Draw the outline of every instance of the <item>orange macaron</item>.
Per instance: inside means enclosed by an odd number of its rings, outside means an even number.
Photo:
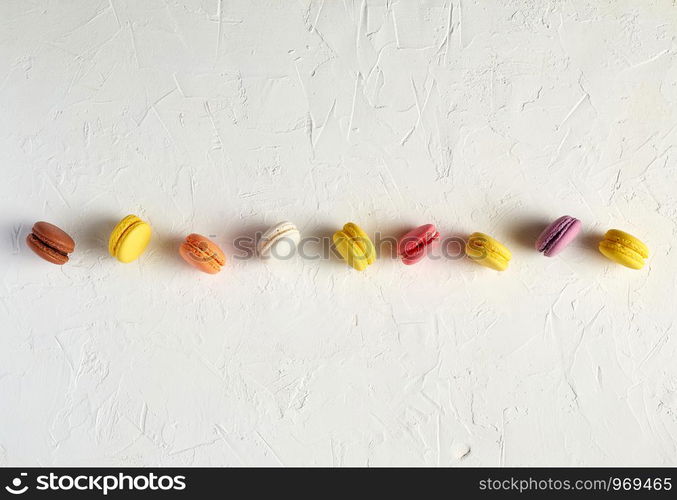
[[[201,271],[210,274],[217,274],[225,264],[226,258],[220,247],[215,243],[204,236],[194,233],[187,236],[179,248],[179,253],[186,262]]]

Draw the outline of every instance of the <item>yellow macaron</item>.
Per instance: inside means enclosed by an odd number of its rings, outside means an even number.
[[[373,243],[362,229],[354,223],[351,222],[344,225],[342,230],[337,231],[333,236],[333,240],[337,250],[346,262],[355,269],[359,271],[363,271],[376,260],[376,252]]]
[[[512,257],[511,252],[502,244],[484,233],[476,232],[469,236],[466,246],[466,255],[476,262],[482,265],[502,272],[508,268],[508,264]]]
[[[632,269],[640,269],[644,266],[645,260],[649,255],[648,247],[641,241],[632,235],[616,229],[612,229],[607,231],[603,239],[598,246],[600,252],[609,259]]]
[[[150,225],[134,215],[128,215],[119,222],[113,230],[109,239],[109,252],[112,256],[117,258],[120,262],[127,263],[134,261],[144,252],[150,240],[152,232]]]

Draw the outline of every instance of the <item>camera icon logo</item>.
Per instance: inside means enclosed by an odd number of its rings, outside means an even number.
[[[12,494],[16,495],[20,495],[24,493],[28,490],[28,486],[26,485],[22,487],[22,478],[26,477],[28,473],[20,473],[20,477],[15,477],[12,481],[12,486],[5,486],[6,491]]]

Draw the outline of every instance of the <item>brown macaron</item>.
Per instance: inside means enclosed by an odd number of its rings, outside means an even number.
[[[65,264],[69,259],[68,254],[73,252],[75,248],[75,242],[68,234],[56,226],[47,222],[41,221],[35,223],[32,229],[32,233],[27,236],[26,243],[31,250],[43,259],[49,262],[59,265]]]

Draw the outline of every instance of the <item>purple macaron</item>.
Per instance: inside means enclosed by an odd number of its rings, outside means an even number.
[[[540,252],[544,253],[545,256],[552,257],[559,253],[570,243],[574,240],[580,231],[581,227],[581,221],[571,216],[562,216],[545,228],[536,241],[535,248]]]

